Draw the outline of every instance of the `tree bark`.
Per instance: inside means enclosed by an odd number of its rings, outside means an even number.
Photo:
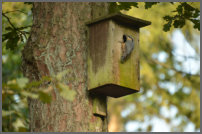
[[[52,76],[65,70],[70,70],[63,80],[71,89],[77,92],[75,99],[72,101],[67,101],[60,96],[56,87],[51,93],[52,101],[50,104],[45,104],[38,100],[29,100],[30,118],[30,131],[38,131],[65,132],[93,131],[98,132],[107,131],[107,116],[103,117],[93,115],[93,104],[92,99],[87,90],[87,58],[88,36],[88,29],[85,25],[85,22],[94,19],[94,18],[108,14],[108,3],[96,3],[82,2],[84,3],[76,2],[69,2],[63,3],[33,3],[33,25],[28,42],[23,51],[23,71],[25,76],[31,80],[39,80],[43,76]]]

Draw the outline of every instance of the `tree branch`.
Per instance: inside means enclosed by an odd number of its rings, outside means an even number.
[[[200,74],[192,74],[178,70],[176,68],[168,66],[168,65],[153,59],[151,61],[155,63],[160,65],[165,68],[170,69],[178,73],[192,76],[200,77]]]
[[[168,66],[168,65],[158,61],[159,60],[155,60],[151,58],[152,59],[148,59],[146,55],[143,56],[147,59],[147,60],[149,63],[154,64],[158,64],[165,68],[170,69],[178,73],[187,75],[191,76],[200,77],[200,74],[192,74],[178,70],[176,68]]]
[[[3,13],[5,14],[13,12],[20,12],[26,15],[28,14],[20,10],[14,10],[12,11],[8,11]]]
[[[9,23],[13,28],[13,29],[17,30],[15,26],[11,23],[10,18],[3,13],[1,14],[6,18]]]
[[[20,28],[17,28],[14,26],[14,24],[12,24],[12,22],[10,21],[10,18],[7,16],[5,14],[13,11],[10,11],[5,13],[2,13],[3,16],[5,17],[14,30],[18,31],[20,35],[19,35],[21,37],[22,34],[26,39],[27,40],[27,37],[26,34],[29,34],[29,32],[26,32],[26,31],[22,31],[20,29],[25,29],[25,28],[31,27],[31,26],[20,27]],[[19,11],[19,10],[15,10],[15,11]],[[14,12],[14,11],[13,12]],[[22,12],[22,11],[21,12]]]
[[[185,59],[193,59],[197,61],[200,61],[200,58],[192,56],[190,56],[180,55],[176,53],[173,51],[172,50],[172,54],[175,56],[179,56],[184,58]],[[197,56],[198,56],[198,55],[197,54]]]

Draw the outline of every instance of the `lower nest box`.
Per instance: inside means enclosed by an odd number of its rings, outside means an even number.
[[[117,13],[93,20],[93,21],[87,23],[89,30],[89,35],[88,58],[88,89],[90,93],[95,94],[101,94],[107,96],[115,97],[115,98],[138,92],[140,88],[140,82],[139,75],[140,77],[139,58],[139,30],[140,28],[151,24],[151,22],[143,20],[129,16],[123,14]]]

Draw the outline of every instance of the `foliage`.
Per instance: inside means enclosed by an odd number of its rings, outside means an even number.
[[[50,94],[53,90],[57,88],[63,98],[69,101],[73,101],[75,97],[76,93],[75,91],[70,89],[68,86],[61,82],[63,75],[64,77],[67,73],[66,69],[65,71],[59,73],[55,76],[49,77],[46,76],[42,77],[40,81],[34,81],[30,82],[27,78],[23,77],[8,81],[7,83],[3,83],[2,89],[2,97],[3,107],[2,116],[5,121],[3,124],[3,131],[28,131],[28,122],[29,124],[28,113],[27,98],[32,99],[38,99],[44,103],[50,103],[52,98]],[[11,124],[12,121],[12,126]]]
[[[19,45],[23,43],[27,40],[27,36],[29,35],[30,28],[32,23],[31,18],[32,17],[30,9],[31,7],[31,5],[26,8],[24,7],[20,10],[14,8],[13,10],[8,9],[5,7],[7,4],[8,3],[4,3],[4,12],[2,12],[3,20],[3,29],[2,42],[6,42],[6,49],[8,49],[12,50],[17,49],[17,45]],[[26,20],[18,20],[22,23],[20,24],[15,22],[17,21],[11,21],[11,18],[14,20],[17,20],[18,18],[22,18],[24,17],[28,17],[28,19]],[[21,5],[19,4],[17,4],[21,6],[24,3],[21,3]],[[10,18],[9,16],[13,16]]]
[[[2,123],[2,127],[3,131],[28,131],[28,127],[29,117],[28,111],[27,96],[36,97],[36,95],[24,89],[28,83],[28,79],[24,77],[22,73],[20,68],[21,60],[21,52],[26,42],[28,34],[30,30],[30,27],[26,27],[32,25],[32,18],[31,5],[27,6],[20,2],[16,3],[7,2],[3,2],[2,5],[3,9],[2,25],[3,38],[2,43],[2,74],[3,78],[2,83],[2,118],[3,122]]]
[[[194,23],[194,28],[200,30],[200,9],[197,7],[192,6],[191,3],[184,2],[178,3],[180,2],[170,2],[170,4],[175,5],[177,4],[176,10],[175,10],[171,12],[175,12],[177,14],[170,16],[172,15],[166,15],[162,18],[167,22],[164,26],[163,30],[166,32],[169,31],[172,26],[173,26],[176,28],[182,28],[185,24],[186,20],[188,20]],[[111,3],[111,12],[116,12],[122,10],[128,11],[129,10],[133,7],[139,8],[138,7],[138,2],[114,2],[116,3]],[[144,8],[147,9],[149,9],[155,5],[162,4],[161,2],[145,2],[144,4]]]
[[[111,12],[121,11],[130,15],[152,21],[152,25],[141,30],[140,38],[141,64],[141,90],[139,93],[120,98],[121,99],[110,99],[109,108],[109,113],[113,113],[119,121],[114,124],[121,126],[119,131],[126,131],[125,126],[129,121],[136,121],[140,124],[143,122],[148,122],[155,117],[165,120],[170,125],[174,119],[180,119],[180,123],[171,127],[171,131],[184,131],[187,124],[191,122],[195,124],[195,130],[200,129],[200,98],[199,94],[200,82],[199,72],[192,74],[183,69],[183,64],[187,59],[192,58],[197,59],[200,54],[196,39],[200,33],[200,8],[199,3],[193,2],[174,2],[167,3],[155,2],[126,2],[112,3],[110,8]],[[2,113],[3,124],[2,125],[3,131],[29,131],[29,119],[27,98],[38,99],[45,103],[51,103],[51,92],[56,89],[60,90],[60,95],[64,97],[67,101],[72,101],[77,93],[61,82],[64,75],[68,74],[67,70],[65,71],[50,77],[42,77],[40,81],[34,81],[30,82],[23,75],[20,68],[21,60],[21,51],[26,43],[32,23],[32,3],[12,2],[6,3],[5,1],[3,4],[2,24],[3,28],[2,57],[2,72],[3,76],[2,95],[3,108]],[[179,55],[175,55],[175,46],[171,41],[173,34],[177,31],[173,28],[181,28],[179,30],[183,35],[185,39],[195,51],[195,57],[191,57],[184,55],[181,56],[182,61],[178,59]],[[161,110],[166,108],[168,111],[174,108],[178,111],[173,117],[165,116]],[[152,122],[144,129],[140,127],[133,131],[152,131],[153,127]],[[130,112],[122,117],[120,113],[129,109]],[[165,61],[159,60],[162,54],[166,55]],[[170,91],[173,85],[175,86],[175,92]],[[166,32],[162,32],[162,28]]]
[[[27,34],[29,36],[30,26],[23,26],[26,25],[31,25],[31,18],[32,14],[29,13],[31,10],[32,5],[25,3],[26,4],[20,3],[13,3],[8,6],[7,3],[3,3],[3,46],[3,51],[2,55],[3,59],[3,69],[2,102],[2,115],[3,123],[2,125],[3,131],[18,131],[20,132],[29,131],[28,99],[38,99],[44,103],[50,103],[52,99],[51,93],[54,89],[58,89],[61,96],[68,101],[73,101],[77,92],[73,90],[68,87],[68,86],[61,82],[64,76],[68,74],[68,71],[66,70],[57,74],[54,76],[46,76],[42,77],[39,81],[33,81],[29,82],[28,78],[24,77],[22,73],[20,68],[21,60],[21,52],[27,40]],[[27,18],[24,20],[19,20],[19,16]],[[17,20],[21,22],[16,25]],[[8,9],[6,8],[11,7]]]
[[[169,15],[164,16],[164,20],[168,21],[166,22],[168,23],[164,25],[164,31],[169,31],[172,24],[176,28],[182,28],[185,24],[185,20],[189,20],[194,23],[194,28],[200,30],[200,12],[198,8],[195,8],[188,4],[189,3],[183,2],[185,3],[180,3],[174,12],[177,12],[177,14],[173,16],[169,16]]]

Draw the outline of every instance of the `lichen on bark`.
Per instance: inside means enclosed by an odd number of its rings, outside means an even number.
[[[93,108],[92,98],[87,91],[87,58],[88,36],[88,29],[85,25],[85,22],[100,16],[108,14],[108,3],[70,2],[62,3],[33,3],[33,26],[29,40],[23,51],[23,62],[22,66],[24,75],[26,76],[31,80],[38,80],[43,76],[52,76],[65,70],[69,70],[68,74],[61,80],[77,93],[73,101],[68,101],[62,98],[55,87],[52,93],[52,102],[49,104],[44,104],[38,100],[29,100],[30,118],[30,131],[39,131],[65,132],[94,131],[98,132],[107,131],[107,117],[102,118],[98,116],[94,116],[92,108]]]

